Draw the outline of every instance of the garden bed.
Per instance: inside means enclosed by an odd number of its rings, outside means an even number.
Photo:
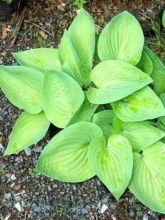
[[[165,219],[165,217],[150,210],[138,202],[132,194],[128,192],[117,202],[114,198],[104,186],[96,177],[83,183],[75,184],[71,184],[59,182],[35,173],[34,167],[41,150],[56,131],[52,129],[48,132],[45,139],[29,149],[17,155],[2,157],[8,141],[9,134],[15,121],[20,114],[19,110],[11,105],[0,90],[0,187],[0,219],[20,220],[25,219],[32,220],[47,219],[51,220],[55,219],[76,220],[97,219],[118,220],[141,219],[145,220],[150,219]],[[12,64],[15,62],[11,54],[14,51],[40,47],[56,47],[58,44],[65,28],[71,23],[72,19],[76,13],[77,8],[72,5],[70,1],[61,1],[59,0],[54,3],[46,1],[29,1],[26,8],[22,12],[11,14],[9,20],[0,23],[1,30],[0,41],[0,64]],[[161,29],[159,30],[162,11],[165,5],[163,1],[125,1],[125,3],[120,3],[120,1],[106,1],[93,0],[84,6],[94,17],[97,25],[97,30],[101,30],[105,23],[115,14],[125,9],[133,13],[141,22],[148,43],[157,53],[163,57],[165,52],[165,45],[162,44],[161,39],[163,35]]]

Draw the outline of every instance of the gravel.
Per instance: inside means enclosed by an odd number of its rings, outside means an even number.
[[[44,139],[34,146],[16,155],[8,156],[2,156],[7,145],[9,135],[13,126],[21,111],[10,104],[0,90],[0,219],[5,220],[22,220],[26,219],[31,220],[94,220],[161,220],[165,219],[164,215],[160,215],[152,211],[143,205],[139,203],[131,193],[127,191],[123,197],[117,202],[112,195],[96,177],[83,183],[73,184],[60,182],[36,173],[34,168],[41,151],[52,135],[52,131],[49,131]],[[51,47],[55,47],[60,40],[63,31],[71,21],[77,11],[69,5],[69,1],[63,1],[58,0],[55,4],[44,1],[31,1],[26,12],[26,19],[31,23],[24,22],[16,43],[13,48],[9,48],[11,34],[9,30],[5,39],[0,40],[0,64],[15,64],[10,52],[15,51],[44,46]],[[113,4],[108,1],[94,1],[88,3],[86,7],[93,15],[98,24],[97,28],[100,29],[106,21],[121,9],[127,8],[137,14],[142,23],[145,28],[146,33],[150,33],[150,21],[144,16],[151,16],[156,18],[161,10],[164,1],[155,2],[149,1],[145,1],[141,7],[133,4],[130,6],[123,3],[124,5]],[[49,32],[48,37],[45,41],[39,33],[40,29],[33,24],[37,24]],[[15,13],[11,20],[4,24],[10,25],[10,30],[16,26],[18,17]]]

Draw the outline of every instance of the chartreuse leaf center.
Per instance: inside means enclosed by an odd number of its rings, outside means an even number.
[[[70,182],[80,182],[88,179],[94,176],[95,174],[89,162],[87,154],[88,148],[92,140],[98,137],[103,135],[101,130],[98,126],[93,123],[87,122],[79,122],[69,126],[62,131],[51,140],[45,148],[40,157],[37,164],[37,168],[39,172],[43,173],[48,176],[52,177],[58,180]]]
[[[90,145],[89,148],[89,154],[88,152],[89,162],[90,162],[92,167],[96,174],[99,178],[106,186],[112,193],[115,197],[117,199],[119,199],[124,192],[129,183],[131,176],[132,172],[133,162],[132,147],[126,138],[120,135],[115,134],[109,137],[106,147],[106,142],[104,137],[103,136],[93,140]]]

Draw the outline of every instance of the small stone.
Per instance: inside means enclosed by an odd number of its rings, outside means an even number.
[[[15,183],[16,182],[12,182],[10,186],[12,189],[14,187]]]
[[[20,213],[22,210],[22,208],[19,202],[17,202],[14,206]]]
[[[32,150],[37,153],[38,153],[42,151],[42,147],[36,147]]]
[[[5,193],[4,196],[5,199],[10,199],[11,198],[11,194],[9,193]]]
[[[0,149],[2,149],[3,151],[4,147],[0,142]]]
[[[143,220],[148,220],[148,215],[146,214],[143,215]]]
[[[39,33],[44,40],[46,40],[48,37],[48,35],[43,31],[39,31]]]
[[[103,204],[100,211],[102,215],[108,208],[109,207],[105,204]]]
[[[74,184],[73,186],[73,190],[76,191],[77,189],[77,188]]]
[[[4,220],[8,220],[11,216],[10,212],[5,218]]]
[[[27,148],[24,150],[26,155],[29,156],[31,155],[31,149],[29,148]]]
[[[6,176],[9,180],[10,179],[11,175],[12,174],[6,173],[5,177]]]
[[[115,206],[117,205],[112,203],[111,206],[110,204],[111,209],[115,210],[117,206]]]
[[[48,191],[51,191],[51,187],[49,185],[48,187]]]
[[[21,187],[21,184],[17,184],[19,185],[15,185],[14,188],[13,186],[14,190],[18,191]]]
[[[12,181],[16,180],[16,178],[15,174],[12,174],[10,178]]]
[[[135,214],[133,210],[132,209],[129,213],[130,218],[131,217],[134,217]]]
[[[112,220],[117,220],[115,216],[113,215],[111,215]]]
[[[84,215],[88,213],[88,210],[86,208],[82,208],[81,210],[81,214]]]
[[[22,200],[21,196],[17,195],[16,194],[15,199],[16,202],[20,202]]]
[[[141,211],[137,211],[137,215],[138,217],[142,217],[143,213]]]
[[[53,188],[58,188],[58,185],[57,184],[53,184]]]

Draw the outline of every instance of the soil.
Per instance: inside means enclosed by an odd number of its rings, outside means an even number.
[[[4,1],[0,0],[0,19],[3,20],[8,20],[13,12],[20,12],[26,4],[26,0],[13,0],[12,3],[13,4],[8,4]]]
[[[35,165],[41,151],[48,141],[56,131],[52,127],[44,139],[34,146],[16,155],[8,156],[4,157],[3,154],[8,141],[8,138],[12,128],[21,111],[10,104],[0,90],[0,219],[5,220],[79,220],[139,220],[164,220],[165,216],[154,212],[138,202],[131,193],[127,191],[123,197],[117,202],[112,195],[96,177],[83,183],[75,184],[62,183],[38,174],[34,170]],[[16,51],[40,47],[57,47],[64,29],[68,27],[76,13],[77,8],[72,6],[71,1],[63,1],[59,0],[53,1],[40,1],[28,0],[24,15],[17,12],[11,15],[11,19],[5,22],[0,22],[1,31],[0,40],[0,64],[16,64],[11,53]],[[165,6],[165,1],[151,1],[122,1],[116,0],[112,1],[106,0],[104,1],[94,0],[89,2],[84,6],[93,16],[97,25],[97,30],[101,30],[104,25],[112,16],[121,11],[126,9],[136,15],[142,25],[146,38],[147,42],[160,56],[164,57],[165,52],[163,42],[164,33],[160,23],[162,11]],[[20,29],[16,32],[20,16],[24,16]],[[16,36],[16,40],[11,44],[13,37],[13,32]]]

